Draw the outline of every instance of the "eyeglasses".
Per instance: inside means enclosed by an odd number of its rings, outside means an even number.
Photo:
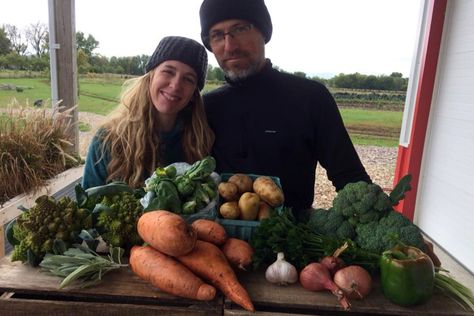
[[[228,35],[232,38],[237,39],[244,37],[253,28],[253,24],[244,24],[242,25],[236,25],[231,28],[228,32],[218,31],[214,31],[209,34],[209,40],[211,45],[216,45],[221,44],[225,40],[225,36]]]

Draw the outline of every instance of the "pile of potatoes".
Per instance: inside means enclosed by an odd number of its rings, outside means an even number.
[[[231,176],[227,181],[221,182],[218,186],[218,191],[221,197],[224,201],[219,208],[219,212],[222,217],[226,219],[255,220],[259,220],[270,217],[270,209],[280,206],[284,203],[284,195],[280,187],[275,183],[271,177],[265,176],[259,176],[253,180],[249,175],[237,173]]]

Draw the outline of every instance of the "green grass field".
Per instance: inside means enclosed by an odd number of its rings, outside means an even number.
[[[399,111],[374,110],[365,108],[341,107],[341,113],[345,124],[354,143],[360,145],[370,145],[390,147],[396,147],[398,143],[403,112]],[[79,111],[89,112],[106,115],[116,107],[123,83],[128,78],[116,75],[99,76],[87,76],[79,78],[78,101]],[[7,108],[10,104],[27,105],[32,106],[35,100],[42,99],[46,104],[50,103],[50,87],[49,78],[6,78],[0,75],[0,108]],[[214,84],[205,86],[202,91],[206,92],[218,87]],[[89,128],[80,123],[81,130]]]

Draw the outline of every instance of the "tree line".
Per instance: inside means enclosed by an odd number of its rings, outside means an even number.
[[[5,24],[0,27],[0,69],[9,70],[43,71],[49,73],[49,35],[47,27],[44,23],[39,22],[28,25],[23,31],[13,25]],[[86,35],[82,32],[76,32],[77,64],[79,74],[92,73],[111,73],[129,75],[140,75],[144,73],[145,65],[149,57],[148,55],[141,55],[125,57],[107,57],[93,52],[99,47],[99,42],[90,34]],[[395,72],[389,75],[366,75],[358,73],[350,74],[339,74],[329,79],[309,75],[301,71],[295,71],[294,75],[318,81],[329,87],[337,88],[403,91],[407,90],[408,78],[403,78],[403,74]],[[225,80],[223,71],[218,67],[208,66],[207,80],[219,84]],[[280,71],[284,70],[277,67]]]

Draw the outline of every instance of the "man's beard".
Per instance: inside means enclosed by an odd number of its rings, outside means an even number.
[[[231,69],[227,67],[223,64],[219,64],[221,68],[224,72],[226,76],[226,77],[232,81],[238,81],[246,79],[246,78],[255,74],[259,71],[260,67],[258,60],[251,60],[248,65],[247,64],[245,68],[235,68]],[[227,56],[223,57],[226,58]]]
[[[226,76],[232,81],[238,81],[246,79],[246,78],[255,74],[258,72],[258,65],[255,63],[251,63],[249,66],[244,69],[230,69],[222,68]]]

